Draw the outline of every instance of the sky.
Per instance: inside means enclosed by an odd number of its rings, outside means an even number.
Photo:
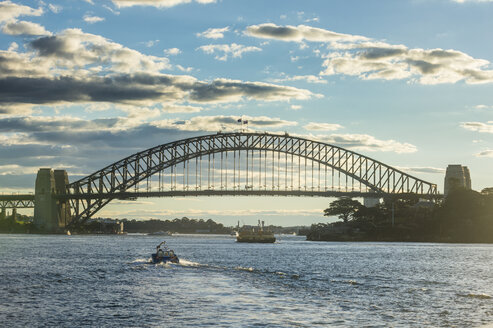
[[[351,149],[438,185],[441,192],[447,164],[462,164],[470,168],[473,190],[493,187],[493,0],[347,0],[343,1],[237,0],[49,0],[43,1],[0,1],[0,193],[33,192],[36,172],[41,167],[64,168],[71,182],[138,151],[191,136],[238,129],[237,118],[249,120],[249,131],[285,132]],[[200,198],[147,199],[108,205],[98,215],[115,217],[168,219],[177,217],[210,218],[227,225],[240,221],[250,225],[260,219],[279,225],[307,225],[328,220],[321,215],[332,199],[314,198],[258,198],[248,197]]]

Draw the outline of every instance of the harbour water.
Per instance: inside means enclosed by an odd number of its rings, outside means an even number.
[[[479,327],[493,323],[493,245],[393,243],[351,243],[307,242],[304,237],[282,236],[275,244],[252,244],[236,243],[234,237],[226,236],[182,235],[165,237],[167,244],[180,256],[181,264],[146,264],[162,237],[140,235],[102,236],[0,235],[0,327],[73,327],[77,326],[104,327],[323,327],[331,326],[354,327],[366,326],[380,327]]]

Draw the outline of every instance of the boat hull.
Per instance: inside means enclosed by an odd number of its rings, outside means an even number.
[[[254,243],[274,243],[277,239],[273,236],[252,235],[242,236],[241,236],[241,233],[237,238],[237,242]]]
[[[237,242],[250,243],[273,243],[277,240],[274,238],[270,239],[261,240],[249,239],[237,239]]]
[[[173,257],[165,256],[161,258],[158,258],[155,252],[152,255],[152,263],[156,264],[161,263],[165,263],[169,262],[174,263],[179,263],[179,259],[177,257]]]

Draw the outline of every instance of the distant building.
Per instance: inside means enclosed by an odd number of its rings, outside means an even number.
[[[368,208],[371,208],[376,206],[380,204],[380,198],[377,196],[375,191],[371,190],[370,193],[375,194],[375,197],[364,197],[363,200],[363,205]]]
[[[457,188],[461,188],[471,190],[471,183],[470,172],[467,166],[457,165],[448,165],[446,171],[444,187],[444,192],[445,196],[452,190]]]
[[[376,206],[380,204],[380,198],[366,197],[364,197],[364,203],[363,205],[368,208],[371,208]]]

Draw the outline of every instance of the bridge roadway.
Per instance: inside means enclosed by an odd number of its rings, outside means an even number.
[[[443,198],[443,194],[421,195],[417,195],[413,193],[384,193],[380,194],[373,192],[347,191],[325,191],[291,190],[204,190],[190,191],[177,190],[173,191],[135,192],[99,193],[90,193],[56,195],[55,198],[61,200],[98,200],[107,199],[134,200],[138,198],[179,197],[200,197],[204,196],[208,197],[219,196],[282,196],[287,197],[291,196],[298,197],[328,197],[336,198],[340,197],[363,198],[380,198],[403,199],[414,199],[418,198],[431,200]],[[0,208],[34,208],[35,200],[33,194],[13,194],[9,195],[0,195]]]
[[[34,194],[10,194],[8,195],[0,195],[0,208],[34,208],[35,201],[35,197]]]
[[[384,198],[407,199],[438,199],[444,197],[441,194],[419,195],[412,193],[395,193],[397,194],[385,193],[380,194],[373,192],[347,191],[315,191],[293,190],[209,190],[187,191],[176,190],[174,191],[136,192],[119,192],[115,193],[89,194],[85,193],[81,194],[63,195],[56,196],[57,199],[83,199],[87,200],[110,199],[120,199],[125,200],[129,199],[161,197],[187,197],[216,196],[278,196],[331,197],[336,198],[344,196],[354,198],[360,197],[363,198]]]

